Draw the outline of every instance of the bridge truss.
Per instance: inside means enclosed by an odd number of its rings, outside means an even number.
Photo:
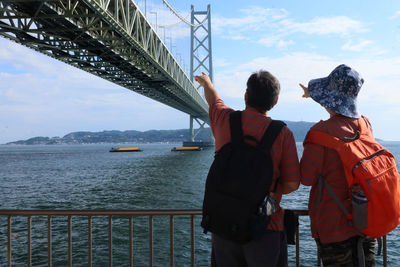
[[[0,0],[0,35],[42,53],[88,72],[186,113],[195,118],[208,122],[208,105],[167,48],[135,3],[130,0]]]

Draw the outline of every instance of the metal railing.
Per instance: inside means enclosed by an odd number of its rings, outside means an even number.
[[[91,267],[93,263],[93,251],[92,242],[93,238],[92,227],[92,218],[95,216],[108,217],[108,266],[113,266],[113,217],[120,216],[129,218],[129,222],[128,226],[129,230],[129,266],[133,266],[134,261],[133,248],[133,217],[148,217],[149,262],[149,266],[153,266],[154,253],[153,218],[157,216],[169,216],[169,258],[170,266],[174,267],[174,218],[177,216],[190,216],[190,260],[191,266],[195,266],[195,225],[194,218],[202,214],[202,210],[100,210],[102,211],[94,210],[0,210],[0,218],[6,216],[7,220],[7,258],[8,266],[12,267],[12,217],[27,217],[27,267],[32,266],[32,217],[47,216],[47,262],[49,267],[53,266],[52,225],[52,221],[53,217],[67,217],[67,244],[67,260],[68,266],[72,266],[72,217],[87,217],[88,262],[88,266]],[[297,225],[296,234],[296,267],[300,266],[300,239],[299,228]],[[383,266],[387,266],[386,236],[383,239]],[[308,216],[308,210],[293,210],[296,216]],[[318,252],[318,266],[321,266],[321,261]]]

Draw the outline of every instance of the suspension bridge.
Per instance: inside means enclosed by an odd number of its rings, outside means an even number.
[[[191,27],[190,78],[185,72],[160,36],[133,0],[0,0],[0,35],[6,38],[95,75],[181,111],[190,115],[190,125],[191,141],[194,141],[195,135],[192,122],[197,121],[201,130],[208,121],[208,105],[193,82],[194,74],[202,70],[208,73],[212,79],[211,20],[210,5],[206,11],[196,11],[191,6],[191,18],[190,22],[178,14],[168,2],[163,1],[172,12]]]

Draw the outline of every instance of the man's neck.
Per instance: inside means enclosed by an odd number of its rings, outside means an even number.
[[[258,113],[263,115],[266,116],[268,115],[268,111],[260,111],[250,106],[246,105],[246,109],[245,107],[246,110],[251,110]]]

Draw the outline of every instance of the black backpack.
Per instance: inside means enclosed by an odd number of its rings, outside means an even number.
[[[269,190],[272,183],[273,171],[273,164],[270,152],[271,147],[282,128],[285,124],[281,121],[273,120],[267,129],[260,143],[259,144],[253,136],[243,136],[241,117],[241,111],[235,111],[230,114],[230,120],[231,142],[226,144],[217,152],[207,177],[203,205],[203,214],[201,224],[205,233],[210,232],[214,233],[223,238],[240,243],[244,243],[262,236],[265,231],[271,216],[261,215],[258,211],[265,197],[269,194]],[[245,138],[253,141],[255,145],[251,145],[245,142]]]

